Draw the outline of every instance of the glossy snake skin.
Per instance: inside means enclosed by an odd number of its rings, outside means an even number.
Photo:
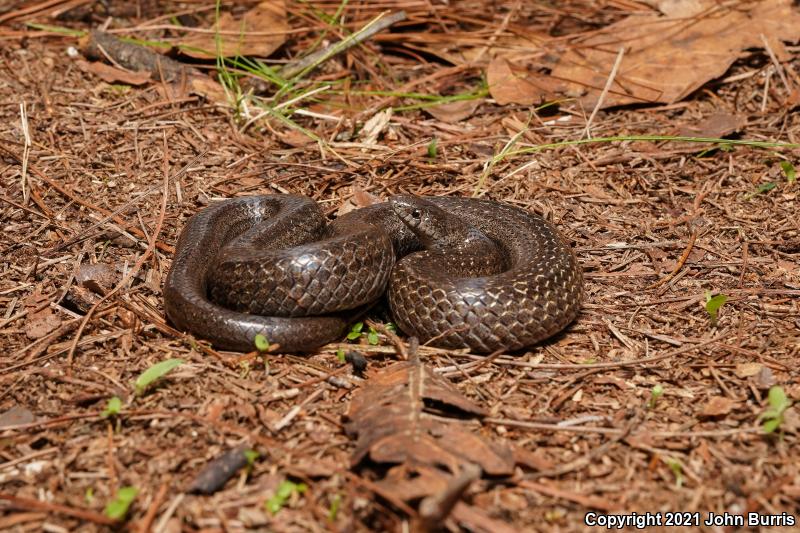
[[[272,195],[236,198],[212,205],[190,218],[183,229],[164,289],[166,314],[174,325],[209,340],[219,348],[250,351],[259,332],[285,352],[310,351],[342,336],[350,322],[366,307],[386,293],[396,322],[404,332],[442,347],[467,347],[476,352],[519,349],[536,343],[564,329],[579,312],[583,291],[582,273],[573,252],[550,223],[526,210],[482,199],[398,196],[388,202],[353,211],[329,224],[315,202],[302,196]]]

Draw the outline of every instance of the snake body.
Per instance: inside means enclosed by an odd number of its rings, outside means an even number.
[[[388,202],[353,211],[329,223],[315,201],[298,195],[267,195],[231,199],[207,207],[188,220],[177,243],[175,255],[164,289],[166,314],[175,326],[207,339],[220,348],[245,351],[253,349],[255,335],[261,334],[285,351],[309,351],[340,337],[360,311],[387,291],[392,314],[403,332],[444,347],[467,347],[475,351],[514,350],[534,344],[560,331],[576,317],[582,300],[582,274],[573,252],[549,222],[522,209],[481,199],[397,196]]]

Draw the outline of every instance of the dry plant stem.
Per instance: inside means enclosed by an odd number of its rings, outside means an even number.
[[[45,502],[35,499],[20,497],[5,493],[0,493],[0,500],[8,501],[13,506],[22,509],[38,511],[43,511],[48,513],[61,514],[92,522],[98,524],[111,526],[118,524],[118,521],[97,513],[88,510],[70,507],[63,505],[53,503]]]
[[[163,138],[163,171],[164,175],[163,184],[163,193],[159,216],[155,228],[149,241],[148,247],[128,273],[118,284],[115,288],[110,291],[99,300],[89,310],[80,325],[74,339],[67,356],[67,362],[68,370],[71,372],[74,354],[83,331],[91,318],[94,312],[101,304],[116,294],[132,280],[155,249],[163,223],[166,212],[169,194],[169,154],[167,142],[166,132]]]
[[[392,25],[407,18],[405,10],[386,16],[384,12],[357,32],[342,40],[332,44],[327,47],[293,62],[288,63],[279,71],[279,75],[285,79],[289,79],[304,73],[336,55],[368,39]]]
[[[591,125],[597,113],[601,107],[615,79],[619,67],[623,58],[625,49],[624,47],[620,47],[611,71],[608,77],[605,85],[599,96],[594,108],[590,116],[587,121],[582,137],[591,138]]]

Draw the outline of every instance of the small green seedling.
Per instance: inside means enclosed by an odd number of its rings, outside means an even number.
[[[336,520],[341,504],[342,499],[340,494],[336,494],[332,496],[328,516],[328,520],[332,522]]]
[[[105,507],[104,514],[108,517],[115,520],[122,520],[126,515],[131,504],[134,500],[138,493],[138,489],[134,487],[123,487],[119,489],[114,500],[110,501]]]
[[[151,384],[167,374],[175,368],[183,364],[185,362],[181,359],[172,358],[158,363],[152,366],[140,375],[135,383],[136,393],[137,395],[141,395]]]
[[[347,336],[347,340],[354,340],[358,339],[361,335],[364,326],[363,322],[357,322],[352,326],[350,331]]]
[[[273,516],[279,512],[293,495],[305,493],[308,487],[302,483],[296,483],[286,480],[280,484],[275,492],[265,503],[265,509]]]
[[[651,389],[651,393],[650,398],[648,404],[648,409],[654,409],[656,405],[657,400],[663,395],[664,390],[662,385],[658,384]]]
[[[254,339],[254,343],[256,348],[259,352],[266,352],[270,349],[270,344],[268,340],[265,336],[261,334],[257,334]]]
[[[106,418],[117,415],[121,412],[122,403],[120,397],[114,396],[108,400],[107,405],[105,409],[101,414],[101,418]]]
[[[759,185],[756,190],[752,192],[745,195],[744,198],[746,200],[751,200],[754,196],[765,193],[774,189],[777,185],[773,182],[770,182]]]
[[[430,142],[427,147],[427,154],[429,158],[434,159],[438,156],[438,139],[434,137]]]
[[[252,470],[255,464],[255,462],[260,456],[260,454],[257,450],[248,449],[243,452],[245,456],[247,463],[247,467],[248,471]]]
[[[357,322],[352,326],[350,331],[347,335],[347,340],[355,340],[359,338],[364,334],[367,336],[367,340],[370,345],[379,345],[379,336],[377,330],[370,326],[366,332],[364,330],[364,322]]]
[[[710,318],[712,326],[716,327],[718,318],[718,312],[724,303],[725,304],[728,298],[726,295],[720,294],[712,297],[710,291],[706,291],[705,295],[706,297],[706,301],[705,308]]]
[[[788,183],[793,183],[796,179],[796,170],[794,166],[788,161],[781,161],[780,164]]]
[[[783,389],[779,386],[772,386],[768,392],[768,402],[769,406],[759,417],[763,422],[762,428],[765,433],[770,434],[780,427],[784,420],[784,413],[791,405]]]
[[[379,338],[378,333],[374,328],[370,327],[367,334],[368,343],[371,345],[375,345],[379,344]]]
[[[346,361],[345,357],[346,357],[345,351],[343,349],[339,349],[336,351],[336,355],[338,359],[342,364]]]
[[[684,477],[682,471],[682,466],[679,460],[672,458],[665,458],[664,461],[672,472],[675,478],[677,488],[681,488],[683,481]]]
[[[86,492],[85,490],[84,498],[87,504],[90,505],[93,503],[94,499],[94,491],[93,487],[87,487]]]

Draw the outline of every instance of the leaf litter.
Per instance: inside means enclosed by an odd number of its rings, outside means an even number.
[[[21,524],[76,529],[109,524],[104,508],[124,488],[140,492],[127,513],[133,527],[300,530],[434,528],[482,530],[581,530],[588,510],[649,512],[656,510],[792,512],[800,495],[797,465],[797,292],[800,288],[794,181],[797,148],[626,140],[625,135],[671,134],[793,141],[797,135],[796,102],[796,13],[776,1],[760,2],[764,21],[709,37],[714,24],[756,11],[752,2],[571,2],[551,6],[455,1],[447,11],[427,2],[369,3],[263,2],[185,14],[147,3],[128,13],[117,3],[53,11],[42,5],[15,7],[1,15],[0,37],[16,45],[0,50],[8,75],[0,89],[7,102],[26,101],[27,114],[3,105],[5,128],[0,130],[2,239],[0,394],[0,453],[0,528]],[[403,346],[378,326],[303,359],[278,353],[226,354],[172,329],[162,316],[160,284],[185,217],[220,197],[273,192],[311,194],[332,214],[399,193],[485,195],[534,210],[557,222],[574,246],[587,274],[587,306],[566,333],[522,354],[483,357],[420,346],[417,359],[396,363]],[[106,19],[106,34],[133,38],[103,47],[90,69],[63,51],[78,44],[74,31],[53,31],[60,24],[85,32]],[[208,41],[218,20],[222,24],[228,77],[218,78],[214,63],[185,59],[187,35]],[[157,251],[123,290],[101,303],[108,284],[98,272],[85,278],[82,265],[108,264],[115,275],[136,263],[152,236]],[[191,362],[186,373],[164,379],[121,409],[138,375],[169,359]],[[681,46],[672,37],[653,47],[633,22],[651,20],[680,32],[698,28]],[[36,309],[49,310],[62,324],[32,340],[24,332]],[[670,102],[665,106],[619,107],[587,115],[608,84],[602,108],[633,98]],[[237,477],[247,457],[234,452],[227,467],[213,460],[244,444],[262,456]],[[185,493],[205,467],[214,474],[212,495]],[[706,293],[730,296],[713,326],[704,305]],[[275,6],[285,6],[270,28],[251,28],[250,22]],[[160,209],[164,168],[188,168],[168,184],[163,221]],[[357,353],[368,369],[362,377],[335,354]],[[589,132],[619,140],[558,147]],[[287,84],[259,76],[292,71],[305,73]],[[351,37],[387,18],[391,23],[357,41]],[[148,61],[124,62],[131,49],[148,51]],[[558,78],[558,70],[581,63],[595,66]],[[173,81],[161,80],[169,58],[177,59]],[[710,47],[709,63],[694,61],[699,45]],[[65,256],[38,258],[38,250],[57,250]],[[39,500],[45,477],[52,499]],[[255,59],[236,56],[248,46]],[[653,77],[641,89],[637,75]],[[99,304],[85,328],[78,325]]]

